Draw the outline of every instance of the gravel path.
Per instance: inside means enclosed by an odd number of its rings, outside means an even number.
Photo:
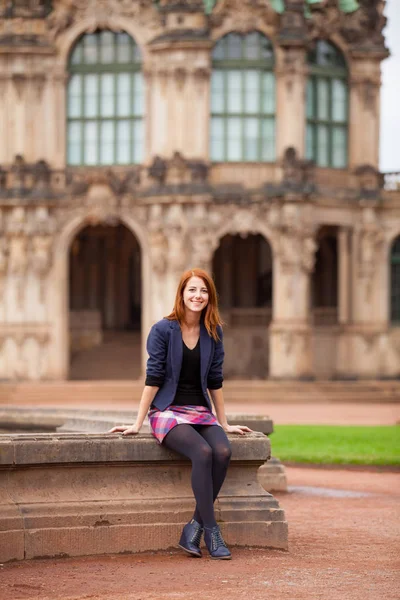
[[[256,600],[317,600],[399,600],[400,532],[400,475],[396,473],[365,472],[303,468],[288,468],[289,483],[294,492],[277,496],[286,511],[290,533],[290,552],[259,549],[233,549],[233,560],[229,562],[190,559],[176,551],[154,554],[32,561],[3,565],[0,570],[0,600],[213,600],[217,598]]]

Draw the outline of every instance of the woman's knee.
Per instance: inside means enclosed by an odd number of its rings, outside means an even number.
[[[194,459],[198,462],[202,464],[206,464],[207,465],[212,463],[213,456],[213,452],[211,446],[206,443],[202,443],[204,444],[200,444],[196,451]]]
[[[219,462],[225,464],[225,463],[229,463],[232,455],[232,451],[230,445],[224,445],[226,444],[222,445],[218,445],[214,450],[214,459],[215,459]]]

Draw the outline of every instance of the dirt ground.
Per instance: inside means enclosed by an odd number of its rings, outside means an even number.
[[[185,556],[178,550],[155,554],[132,555],[31,561],[3,565],[0,569],[0,600],[213,600],[220,598],[255,600],[311,600],[398,600],[400,596],[400,474],[288,467],[290,493],[277,495],[289,521],[290,545],[289,552],[250,548],[232,549],[233,561],[212,561],[207,556],[196,560]]]

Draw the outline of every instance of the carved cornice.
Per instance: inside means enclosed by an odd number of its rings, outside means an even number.
[[[144,26],[149,30],[154,30],[161,29],[161,17],[152,0],[59,0],[54,9],[47,19],[47,25],[52,37],[56,37],[75,24],[85,20],[87,24],[86,30],[92,32],[101,27],[107,28],[112,30],[116,29],[115,24],[115,19],[121,18],[134,20],[137,25]]]
[[[241,33],[247,33],[251,31],[259,29],[261,23],[266,23],[269,25],[275,25],[279,22],[279,17],[273,9],[269,0],[219,0],[217,3],[210,16],[210,24],[212,28],[226,27]]]
[[[386,24],[386,19],[383,15],[384,0],[359,0],[360,8],[351,13],[344,13],[340,8],[338,0],[327,0],[324,4],[320,3],[309,5],[311,13],[310,18],[307,22],[310,40],[323,39],[333,39],[335,36],[342,39],[344,45],[348,47],[351,53],[361,56],[368,55],[375,55],[381,59],[388,55],[383,34],[383,30]]]

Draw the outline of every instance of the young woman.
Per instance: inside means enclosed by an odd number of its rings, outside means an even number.
[[[136,422],[130,427],[114,427],[110,432],[123,432],[123,435],[138,434],[148,410],[151,430],[158,442],[190,459],[192,464],[191,482],[196,502],[193,518],[183,528],[179,546],[192,556],[201,557],[200,543],[202,534],[211,557],[215,559],[231,559],[231,554],[224,541],[216,521],[213,506],[225,478],[231,455],[231,447],[225,432],[241,434],[251,430],[245,426],[230,426],[227,422],[222,391],[224,354],[221,323],[215,286],[211,277],[202,269],[192,269],[184,272],[179,283],[172,313],[153,326],[147,340],[148,359],[145,384],[138,411]],[[211,395],[217,417],[213,415],[208,389]]]

